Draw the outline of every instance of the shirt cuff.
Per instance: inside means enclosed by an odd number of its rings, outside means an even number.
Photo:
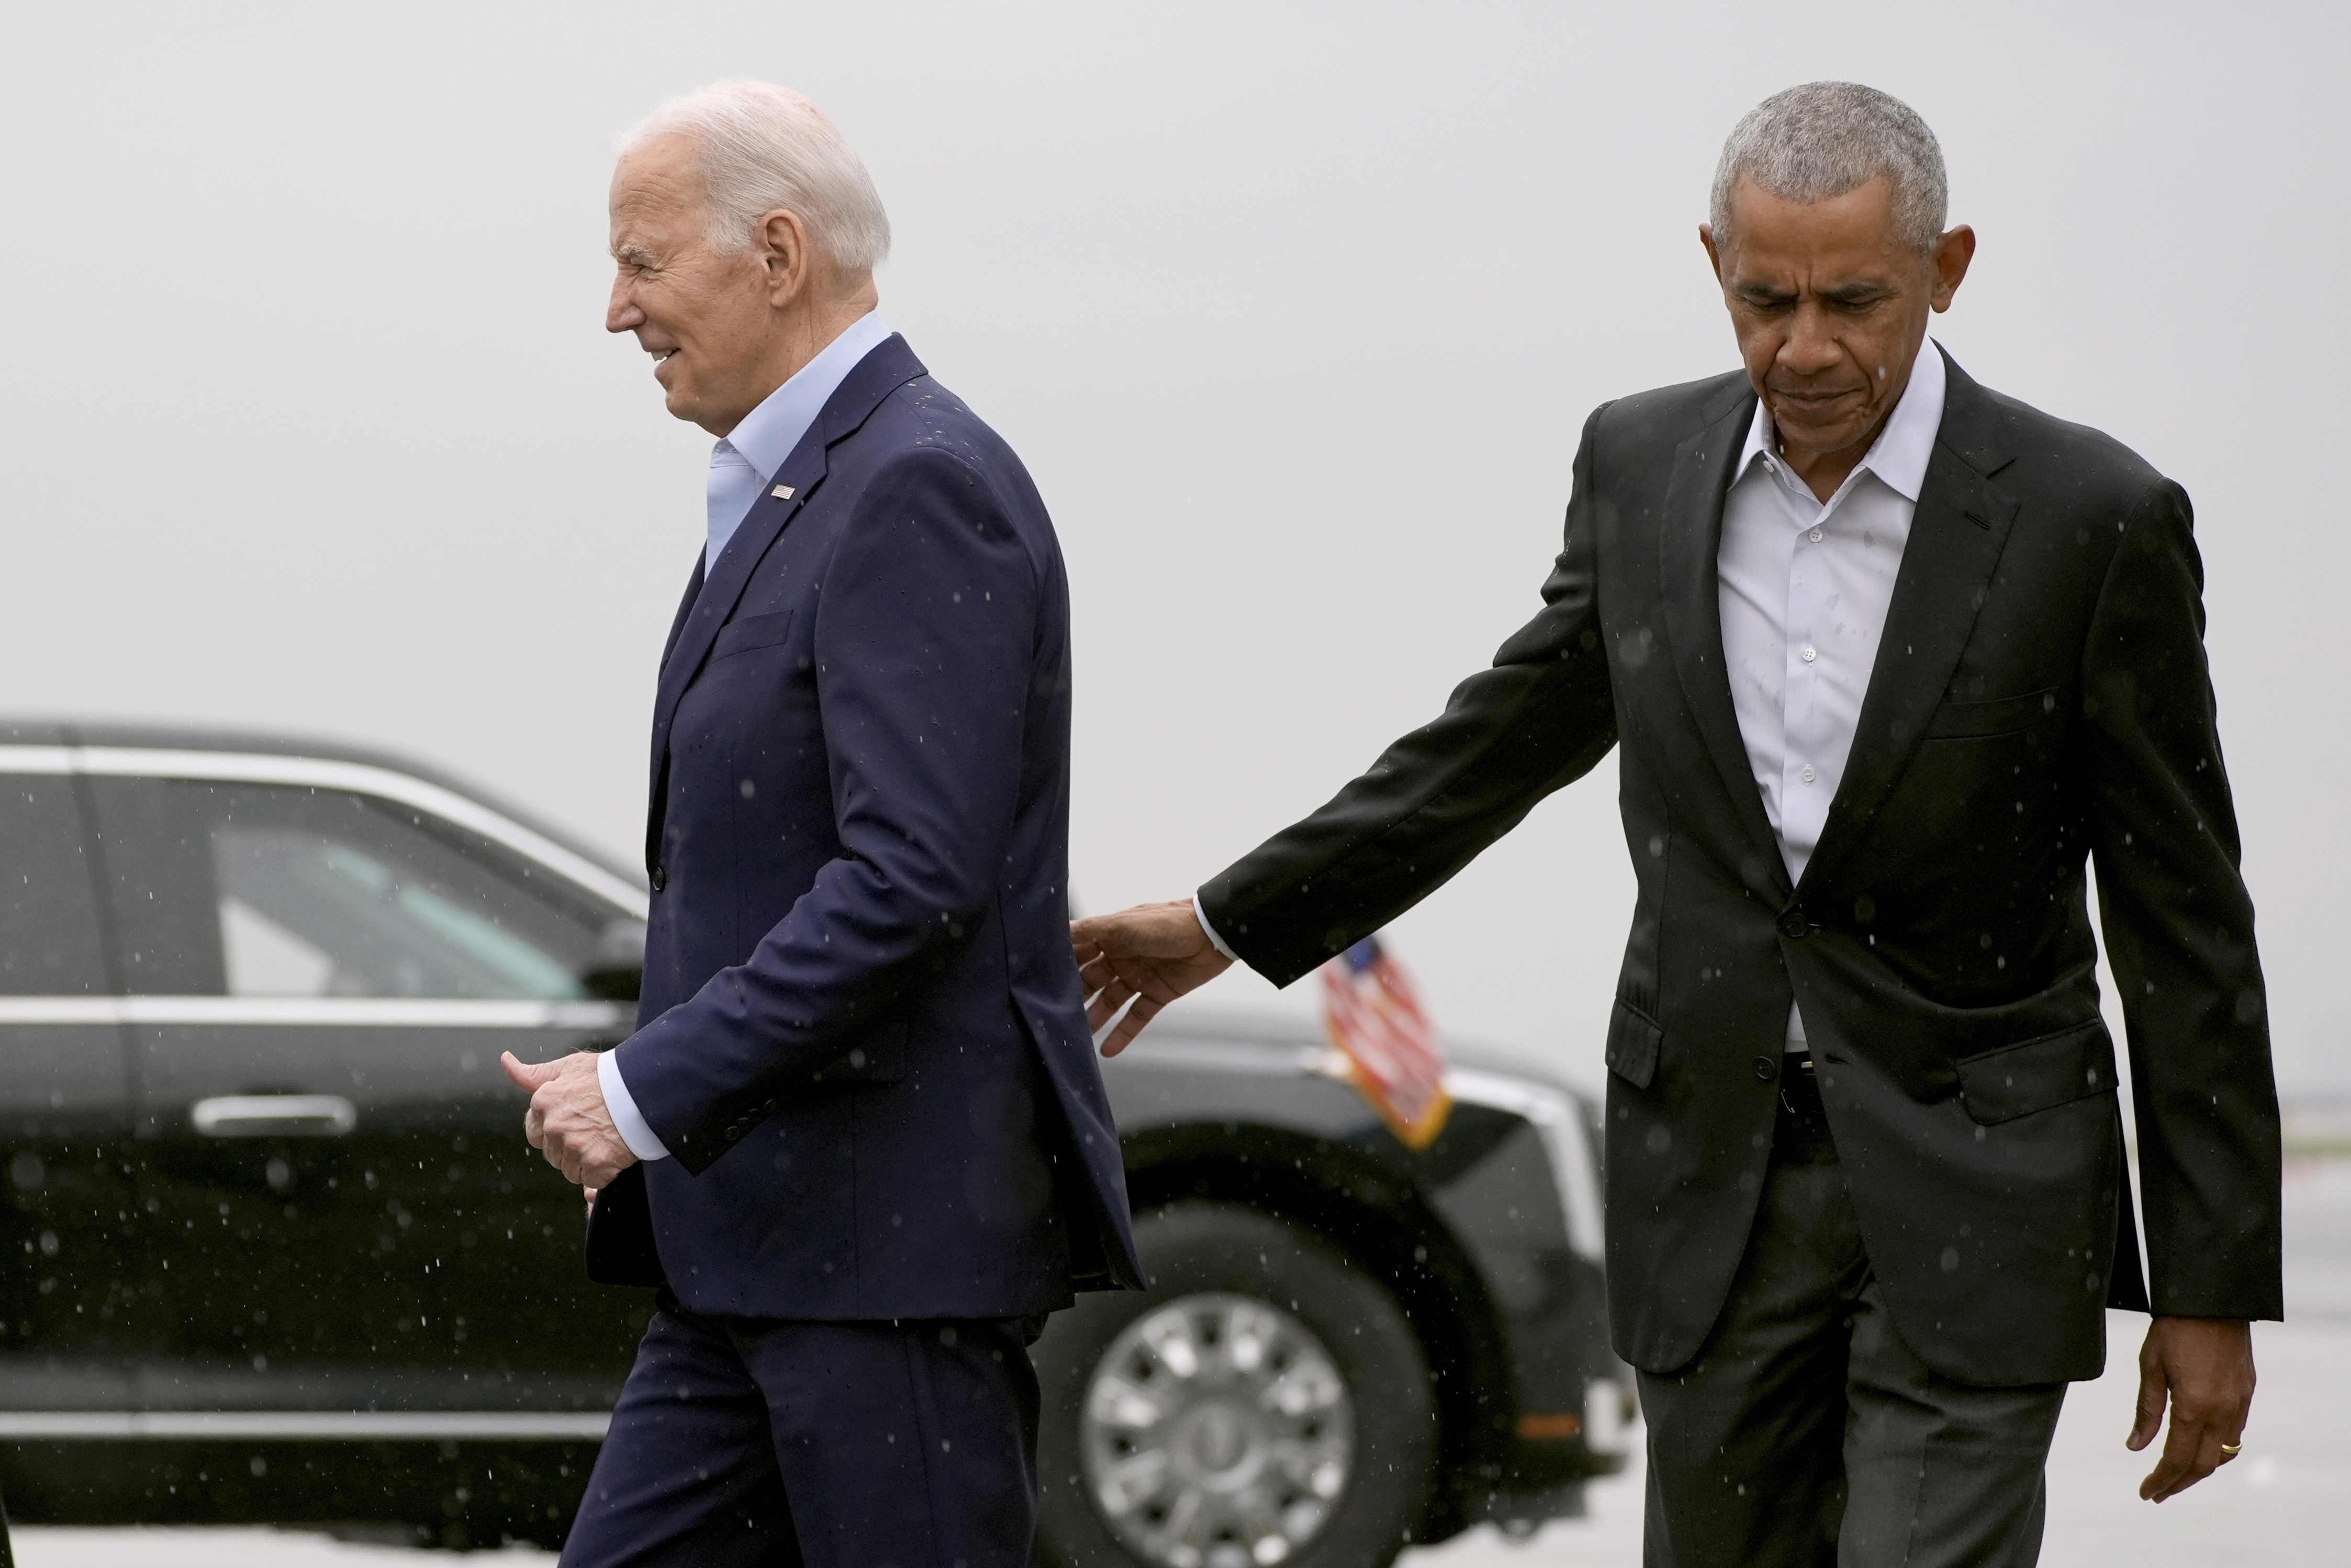
[[[609,1115],[628,1148],[640,1161],[650,1162],[669,1157],[669,1152],[643,1118],[620,1071],[616,1050],[599,1053],[597,1068],[600,1086]]]
[[[1203,933],[1214,949],[1228,960],[1240,962],[1239,956],[1222,938],[1207,919],[1198,897],[1195,895],[1191,902],[1195,915]]]

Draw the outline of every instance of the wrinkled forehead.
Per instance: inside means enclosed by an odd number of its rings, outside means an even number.
[[[1725,256],[1729,271],[1737,275],[1909,272],[1924,259],[1898,235],[1891,183],[1881,175],[1841,193],[1807,202],[1776,195],[1744,177],[1732,191]]]

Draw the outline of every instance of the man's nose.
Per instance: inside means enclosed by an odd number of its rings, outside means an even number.
[[[608,304],[606,325],[608,332],[617,333],[631,330],[643,324],[645,319],[644,314],[635,302],[626,279],[616,279]]]
[[[1778,357],[1782,366],[1798,374],[1813,375],[1834,367],[1844,356],[1826,311],[1815,303],[1800,304]]]

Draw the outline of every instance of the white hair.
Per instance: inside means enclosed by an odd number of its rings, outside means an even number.
[[[848,273],[868,272],[887,257],[892,237],[888,219],[867,169],[830,119],[808,99],[786,88],[756,81],[728,81],[667,101],[615,140],[615,152],[623,156],[659,137],[683,134],[696,149],[708,204],[706,242],[720,254],[737,254],[749,246],[757,222],[768,212],[785,208],[801,218],[810,243]]]
[[[1901,242],[1927,252],[1943,231],[1948,207],[1947,174],[1938,141],[1922,119],[1900,100],[1875,89],[1851,82],[1820,81],[1785,89],[1761,103],[1740,120],[1725,143],[1711,190],[1709,219],[1719,245],[1729,235],[1731,193],[1742,175],[1773,196],[1807,204],[1840,195],[1881,175],[1892,185],[1894,229]]]

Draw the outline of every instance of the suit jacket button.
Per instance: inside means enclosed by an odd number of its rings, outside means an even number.
[[[653,891],[657,894],[664,891],[666,881],[665,866],[656,863],[650,870],[650,883]]]
[[[1792,939],[1801,939],[1807,936],[1810,928],[1803,913],[1800,908],[1791,907],[1779,917],[1778,928],[1782,935]]]
[[[1779,1074],[1779,1065],[1769,1056],[1759,1055],[1752,1061],[1757,1079],[1768,1082],[1776,1079]]]

